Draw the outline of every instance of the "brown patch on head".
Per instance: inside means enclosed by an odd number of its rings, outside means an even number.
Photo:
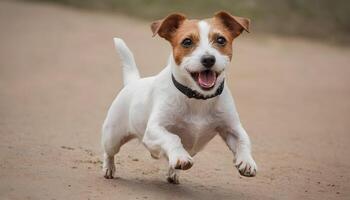
[[[232,43],[235,38],[241,34],[243,30],[245,30],[249,33],[249,28],[250,20],[248,19],[230,15],[226,12],[221,11],[221,12],[216,13],[213,18],[212,18],[207,21],[210,25],[211,26],[211,30],[209,34],[209,40],[213,45],[213,47],[223,54],[228,56],[231,60],[232,56]],[[219,38],[222,37],[227,41],[224,45],[218,43],[218,38]]]
[[[170,42],[172,46],[173,50],[173,54],[176,64],[180,65],[184,57],[188,55],[194,50],[197,45],[199,41],[199,30],[197,24],[199,20],[187,20],[185,16],[181,14],[176,13],[170,15],[162,20],[155,21],[151,24],[151,28],[154,36],[158,34],[159,36],[164,38]],[[192,45],[188,47],[184,47],[182,44],[183,40],[188,39],[192,40]]]
[[[173,54],[176,64],[180,65],[182,61],[183,58],[191,54],[195,49],[198,45],[200,39],[199,32],[198,24],[198,20],[185,20],[183,23],[174,35],[170,40],[173,50]],[[187,38],[191,40],[193,44],[189,47],[185,48],[182,44],[182,42]]]
[[[208,20],[209,25],[210,23],[211,29],[209,35],[209,40],[213,45],[213,47],[217,49],[221,54],[227,55],[230,59],[231,61],[232,55],[232,43],[234,38],[231,33],[218,19],[214,18]],[[224,45],[217,43],[217,41],[219,37],[223,37],[226,41],[226,44]]]

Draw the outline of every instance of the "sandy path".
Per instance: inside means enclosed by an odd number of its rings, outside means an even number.
[[[121,86],[121,71],[110,39],[116,35],[125,39],[134,52],[143,75],[150,75],[158,72],[166,62],[170,45],[158,38],[152,38],[147,24],[121,16],[93,13],[56,6],[30,3],[0,1],[0,195],[0,199],[209,199],[350,199],[350,122],[350,49],[333,47],[292,38],[273,38],[248,34],[236,41],[233,65],[228,79],[244,124],[253,142],[254,155],[260,170],[256,178],[242,178],[233,167],[231,154],[220,138],[216,138],[196,157],[194,168],[181,174],[181,184],[176,186],[167,184],[165,180],[166,162],[153,160],[140,144],[134,141],[124,147],[117,158],[117,178],[113,180],[102,179],[100,168],[100,128],[108,107]]]

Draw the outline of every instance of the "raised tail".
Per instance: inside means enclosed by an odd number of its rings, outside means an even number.
[[[119,38],[114,38],[114,41],[115,47],[121,59],[123,68],[123,80],[124,86],[140,78],[139,72],[135,62],[134,57],[132,53],[127,46],[123,40]]]

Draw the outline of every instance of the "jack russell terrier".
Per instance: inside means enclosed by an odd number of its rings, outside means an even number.
[[[133,55],[124,42],[118,38],[114,38],[116,49],[122,59],[124,87],[113,102],[109,110],[103,126],[102,141],[104,152],[103,169],[105,178],[109,179],[113,178],[115,171],[114,157],[119,151],[122,145],[134,138],[138,138],[150,152],[153,158],[166,157],[169,163],[169,169],[167,177],[169,183],[179,184],[179,170],[188,170],[193,164],[193,157],[215,136],[219,134],[234,155],[234,164],[241,175],[251,177],[256,175],[257,166],[251,154],[251,146],[249,138],[240,121],[233,99],[225,81],[225,69],[229,66],[232,56],[232,41],[244,31],[249,32],[250,19],[233,16],[223,11],[215,14],[213,18],[202,20],[191,20],[178,13],[172,14],[161,20],[155,21],[150,25],[154,36],[158,35],[170,42],[172,49],[168,64],[160,73],[155,76],[144,78],[140,77]]]

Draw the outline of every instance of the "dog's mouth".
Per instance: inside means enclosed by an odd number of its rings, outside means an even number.
[[[217,78],[217,77],[221,74],[212,70],[203,70],[205,71],[195,72],[190,72],[190,73],[192,77],[201,89],[205,90],[209,90],[213,88],[215,85]]]

